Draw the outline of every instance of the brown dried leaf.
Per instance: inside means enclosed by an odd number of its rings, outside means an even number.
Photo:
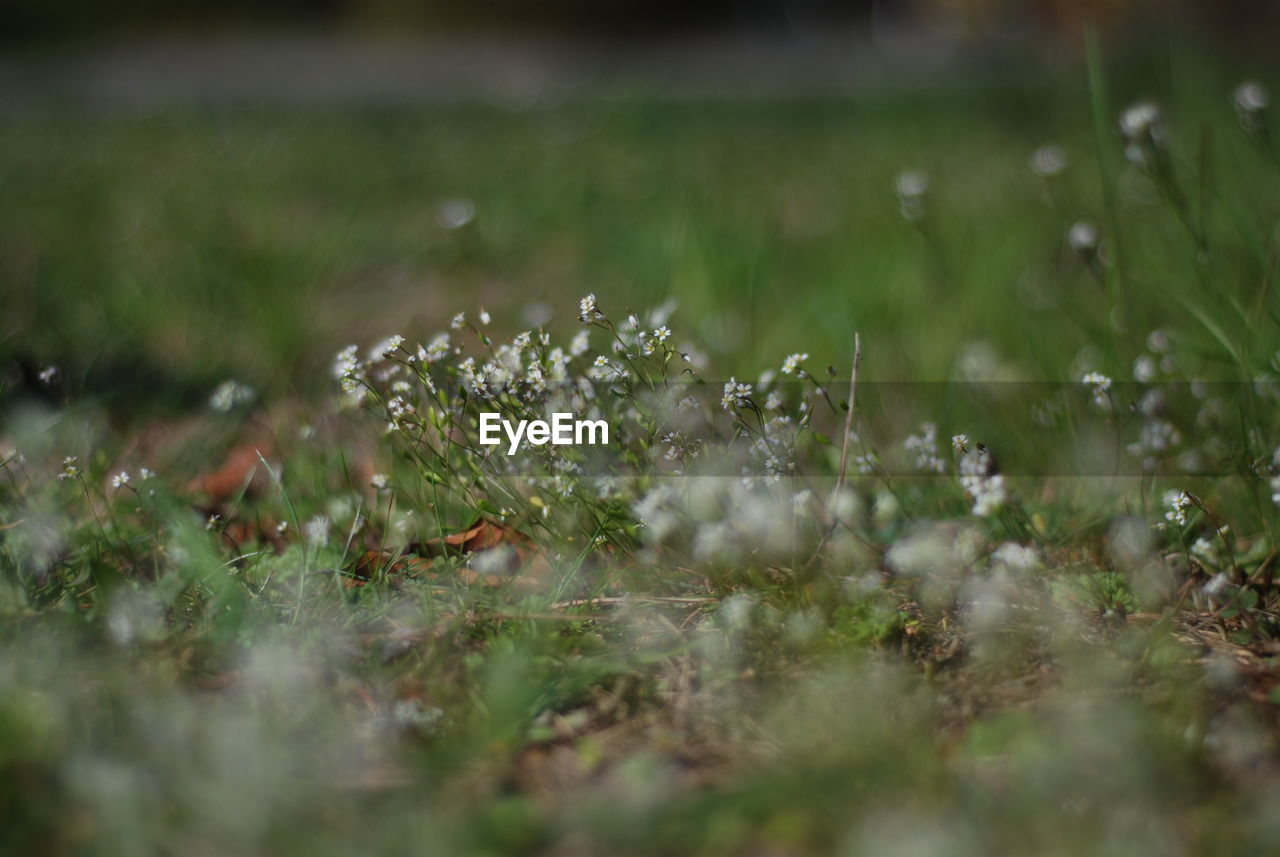
[[[270,445],[265,443],[253,444],[246,443],[233,448],[220,466],[193,479],[187,487],[190,492],[204,494],[214,505],[231,499],[244,485],[247,493],[253,485],[246,485],[261,465],[261,458],[270,454]]]

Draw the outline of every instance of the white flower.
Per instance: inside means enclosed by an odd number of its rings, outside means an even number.
[[[1148,383],[1154,380],[1158,373],[1158,367],[1155,359],[1150,355],[1145,354],[1138,357],[1135,361],[1133,369],[1133,373],[1135,380],[1144,383]]]
[[[126,471],[121,471],[112,476],[111,484],[114,489],[119,489],[127,485],[130,481],[130,474]]]
[[[355,377],[361,366],[358,355],[358,347],[350,344],[338,352],[333,362],[332,375],[336,380],[343,381]]]
[[[1008,498],[1008,494],[1003,475],[998,473],[995,462],[989,450],[981,444],[977,444],[974,448],[965,452],[959,460],[959,480],[962,487],[973,501],[972,515],[981,516],[989,516],[1002,508]]]
[[[437,362],[448,354],[450,346],[450,335],[447,333],[440,333],[427,345],[422,354],[422,359],[429,363]]]
[[[51,365],[40,371],[37,377],[44,385],[51,385],[56,379],[58,375],[58,371],[57,367]]]
[[[971,511],[973,515],[981,517],[989,516],[1000,510],[1008,499],[1003,475],[997,474],[991,477],[977,478],[966,487],[974,503]]]
[[[388,337],[375,345],[369,352],[368,356],[370,361],[377,361],[389,357],[400,349],[404,341],[404,337],[397,334]]]
[[[521,351],[530,344],[532,335],[531,331],[526,331],[517,335],[514,339],[512,345],[517,352]]]
[[[460,330],[465,326],[466,322],[465,312],[458,312],[452,319],[450,323],[450,328],[454,330]]]
[[[1144,101],[1133,104],[1122,113],[1118,124],[1121,134],[1131,142],[1143,142],[1149,139],[1154,139],[1158,142],[1162,130],[1163,118],[1159,107],[1151,101]]]
[[[218,386],[210,397],[209,404],[212,409],[218,412],[227,413],[237,406],[251,402],[256,394],[253,388],[234,380],[227,380]]]
[[[1038,553],[1034,547],[1011,542],[1004,542],[992,554],[993,561],[1016,571],[1031,571],[1039,567],[1040,561]]]
[[[652,331],[652,337],[656,339],[659,343],[665,343],[671,334],[669,328],[664,325],[658,327]]]
[[[778,410],[782,408],[784,404],[783,396],[776,390],[768,393],[765,402],[765,409],[770,410]]]
[[[1099,239],[1099,234],[1096,228],[1091,223],[1084,221],[1075,222],[1069,229],[1067,236],[1068,243],[1073,251],[1083,256],[1090,256],[1097,250]]]
[[[920,434],[908,436],[902,445],[906,451],[915,453],[915,466],[922,471],[941,473],[946,473],[946,463],[940,458],[937,445],[937,426],[932,423],[923,423],[920,428]]]
[[[732,377],[724,385],[721,403],[724,410],[733,412],[748,404],[753,390],[752,385],[746,383],[738,382]]]
[[[968,449],[969,439],[966,434],[957,434],[952,437],[951,441],[954,450],[959,453],[967,453]]]
[[[1031,156],[1029,160],[1029,167],[1034,174],[1042,178],[1049,178],[1061,174],[1069,164],[1069,159],[1066,152],[1060,145],[1050,144],[1038,148]]]
[[[1219,560],[1216,543],[1208,540],[1203,537],[1198,537],[1190,548],[1190,553],[1211,564],[1216,564]]]
[[[205,525],[205,529],[210,531],[215,529],[219,526],[221,519],[221,515],[215,513],[208,516]]]
[[[781,369],[781,373],[789,375],[794,374],[799,370],[801,363],[809,358],[809,354],[805,353],[793,353],[784,359]]]
[[[1193,499],[1187,491],[1169,491],[1164,494],[1164,504],[1170,508],[1165,514],[1165,519],[1180,526],[1186,526],[1188,519],[1188,511],[1193,507]]]
[[[589,330],[580,330],[574,337],[570,344],[570,354],[574,356],[580,356],[589,350]]]
[[[900,210],[903,217],[909,221],[920,221],[924,215],[924,201],[929,189],[928,177],[920,171],[908,170],[899,174],[895,182],[895,189],[899,200]]]
[[[1091,394],[1095,404],[1104,409],[1109,409],[1111,403],[1109,392],[1112,386],[1112,379],[1098,372],[1094,371],[1086,374],[1082,377],[1082,383],[1091,387]]]
[[[288,529],[289,525],[287,521],[282,521],[277,524],[275,529],[278,534],[284,534]]]
[[[1265,88],[1259,83],[1252,81],[1241,83],[1233,93],[1233,102],[1242,126],[1249,131],[1257,131],[1263,127],[1263,114],[1269,105],[1269,97]]]
[[[388,476],[383,473],[374,473],[369,480],[372,487],[379,491],[384,490],[388,487],[389,481]]]
[[[441,228],[452,231],[461,228],[471,222],[475,217],[476,207],[470,199],[464,198],[454,198],[442,201],[436,210],[436,222]]]
[[[79,476],[81,472],[78,465],[78,456],[68,456],[63,459],[62,466],[62,472],[56,477],[60,480],[75,478]]]
[[[329,542],[331,522],[327,516],[317,515],[307,521],[305,525],[305,537],[312,546],[324,546]]]
[[[485,309],[481,308],[478,314],[479,322],[484,325],[488,325],[491,321],[491,317],[489,313]]]
[[[588,324],[605,318],[605,315],[599,310],[594,293],[590,293],[580,299],[580,308],[579,319],[583,324]]]
[[[139,475],[140,479],[144,481],[149,480],[155,477],[155,472],[145,467],[140,468]]]
[[[401,396],[395,396],[387,401],[386,407],[388,412],[394,421],[398,421],[409,415],[415,413],[415,409],[413,405],[407,402]]]

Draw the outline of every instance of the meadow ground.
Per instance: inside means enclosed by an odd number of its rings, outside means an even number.
[[[47,109],[6,117],[0,137],[0,355],[5,359],[0,463],[0,852],[53,854],[236,853],[703,854],[1261,854],[1278,850],[1276,542],[1280,167],[1263,90],[1189,51],[1106,76],[1099,64],[978,89],[773,101],[578,100],[516,109],[486,105],[314,110],[174,107],[126,116]],[[615,439],[607,451],[538,449],[507,459],[474,443],[479,412],[538,417],[556,406],[609,420]],[[857,384],[851,385],[854,331],[862,342]]]

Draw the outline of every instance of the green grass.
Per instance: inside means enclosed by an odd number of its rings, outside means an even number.
[[[770,103],[573,102],[524,112],[481,106],[318,112],[170,109],[146,116],[31,115],[7,118],[0,139],[0,354],[62,375],[51,391],[9,372],[0,438],[0,854],[863,854],[1261,854],[1276,851],[1276,670],[1275,399],[1262,387],[1225,387],[1217,417],[1182,381],[1245,381],[1274,370],[1280,169],[1259,139],[1240,130],[1227,98],[1234,78],[1191,59],[1177,73],[1130,70],[1091,100],[1083,75],[973,92]],[[462,446],[478,405],[452,355],[429,369],[404,363],[399,393],[372,360],[351,377],[369,390],[364,409],[339,408],[329,367],[339,347],[402,332],[411,352],[458,312],[492,311],[491,326],[453,335],[474,356],[544,321],[558,346],[578,331],[577,298],[592,291],[609,317],[591,330],[597,352],[626,315],[677,298],[671,345],[708,351],[706,424],[707,458],[759,435],[750,407],[720,408],[723,379],[756,377],[794,351],[812,354],[781,410],[799,420],[802,394],[818,413],[793,450],[801,477],[745,490],[737,477],[671,481],[653,473],[667,417],[645,392],[685,378],[664,345],[595,400],[619,430],[617,492],[538,462],[513,478]],[[1041,388],[1017,387],[1012,404],[966,403],[959,385],[874,386],[875,381],[957,379],[986,342],[1001,380],[1078,380],[1083,364],[1125,382],[1154,327],[1170,329],[1167,407],[1142,419],[1118,382],[1111,413],[1091,405],[1088,390],[1060,390],[1065,415],[1051,434],[1030,419]],[[1228,477],[1075,479],[1067,466],[1160,417],[1183,432],[1177,449],[1221,454]],[[941,423],[940,453],[954,472],[949,434],[967,430],[1009,464],[1010,495],[984,515],[953,476],[914,476],[902,440],[927,418]],[[1142,94],[1163,102],[1176,192],[1123,162],[1109,114]],[[855,454],[875,451],[881,464],[833,498],[853,331],[863,342]],[[932,190],[920,225],[899,217],[894,178],[908,167],[927,171]],[[481,518],[502,525],[503,555],[440,541]],[[1050,184],[1028,173],[1030,151],[1051,140],[1065,145],[1073,164]],[[1082,218],[1105,228],[1096,270],[1066,246],[1067,227]],[[257,402],[212,415],[205,399],[227,377],[255,386]],[[476,219],[457,231],[437,224],[437,206],[454,197],[473,200]],[[1182,524],[1166,520],[1165,488],[1195,491]],[[416,411],[388,434],[392,393],[410,398]],[[509,393],[500,406],[525,415],[541,406],[531,392]],[[537,343],[520,358],[552,364]],[[78,473],[55,478],[70,454]]]
[[[792,103],[574,103],[526,111],[479,107],[293,114],[267,110],[165,111],[149,117],[23,117],[7,120],[0,153],[7,204],[1,217],[5,352],[65,365],[97,390],[165,380],[181,388],[238,376],[276,392],[320,389],[315,375],[338,344],[402,324],[437,327],[461,305],[486,304],[505,328],[521,326],[521,309],[591,289],[637,309],[676,296],[690,334],[738,369],[771,362],[801,337],[820,362],[847,362],[850,329],[868,333],[868,370],[880,378],[947,378],[962,343],[984,339],[1034,377],[1058,379],[1077,348],[1096,339],[1101,295],[1063,250],[1065,227],[1077,217],[1104,223],[1085,91],[1040,83],[985,94],[860,98]],[[1200,122],[1210,123],[1211,183],[1240,191],[1213,197],[1209,225],[1232,244],[1216,276],[1244,293],[1263,276],[1269,237],[1257,219],[1274,193],[1276,176],[1254,144],[1233,129],[1226,84],[1199,83],[1188,91],[1158,91],[1179,134],[1177,156],[1194,164]],[[1126,249],[1124,299],[1141,330],[1180,314],[1171,299],[1199,296],[1188,254],[1165,252],[1176,221],[1163,208],[1133,201],[1121,187]],[[916,166],[933,176],[933,248],[895,214],[893,177]],[[1036,145],[1063,142],[1074,161],[1051,206],[1024,163]],[[454,233],[436,225],[436,207],[454,196],[474,200],[477,219]]]

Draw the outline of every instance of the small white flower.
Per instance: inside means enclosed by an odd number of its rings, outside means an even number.
[[[1186,526],[1188,519],[1188,511],[1193,507],[1193,499],[1187,491],[1169,491],[1164,494],[1164,504],[1170,508],[1165,514],[1165,519],[1180,526]]]
[[[490,324],[491,318],[489,312],[482,308],[481,308],[478,314],[478,317],[481,324],[486,325]]]
[[[51,365],[39,372],[38,377],[41,382],[46,385],[51,385],[57,378],[59,371],[56,366]]]
[[[993,561],[1016,571],[1031,571],[1039,567],[1040,563],[1039,555],[1034,547],[1011,542],[1005,542],[993,552],[992,557]]]
[[[721,403],[724,410],[734,412],[749,403],[753,389],[750,384],[738,382],[732,377],[724,385]]]
[[[1069,228],[1067,236],[1068,244],[1074,252],[1083,256],[1089,256],[1096,252],[1099,242],[1099,233],[1094,225],[1086,221],[1080,221],[1075,223]]]
[[[598,308],[596,297],[594,293],[590,293],[580,299],[580,308],[579,319],[583,324],[588,324],[605,318],[605,315]]]
[[[139,473],[140,480],[146,481],[155,477],[155,472],[145,467],[141,467]]]
[[[62,472],[56,477],[60,480],[75,478],[79,476],[81,472],[78,465],[78,456],[68,456],[63,459],[62,466]]]
[[[211,531],[215,529],[220,525],[221,519],[221,515],[215,513],[208,516],[205,525],[205,529]]]
[[[908,221],[920,221],[924,215],[924,202],[929,189],[928,177],[922,172],[914,170],[908,170],[899,174],[895,182],[895,189],[898,197],[901,215]]]
[[[428,363],[433,363],[438,361],[444,357],[449,353],[450,343],[450,335],[447,333],[441,333],[435,336],[422,352],[421,359]]]
[[[111,484],[114,489],[120,489],[127,485],[130,481],[130,474],[126,471],[121,471],[112,476]]]
[[[1121,115],[1118,125],[1121,134],[1131,142],[1141,142],[1150,137],[1158,137],[1163,121],[1162,113],[1157,105],[1150,101],[1143,101],[1134,104],[1127,108]]]
[[[213,410],[222,413],[229,412],[238,406],[251,402],[255,396],[255,391],[249,386],[234,380],[227,380],[218,386],[210,397],[209,404]]]
[[[464,227],[474,219],[476,210],[475,204],[468,198],[454,198],[442,201],[436,210],[436,219],[437,225],[444,229],[452,231]]]
[[[1269,105],[1269,96],[1267,90],[1259,83],[1252,81],[1248,81],[1239,85],[1233,93],[1233,103],[1242,126],[1249,131],[1257,131],[1263,127],[1263,115]]]
[[[278,534],[284,534],[288,530],[289,524],[287,521],[282,521],[277,524],[275,529]]]
[[[969,437],[965,434],[957,434],[952,437],[951,441],[954,450],[959,453],[968,453]]]
[[[908,436],[903,443],[904,449],[915,454],[915,466],[920,470],[928,472],[941,473],[946,473],[946,464],[940,457],[937,445],[937,425],[927,422],[920,425],[920,434]]]
[[[781,369],[781,373],[789,375],[796,374],[803,362],[809,358],[809,354],[805,353],[793,353],[784,359]]]
[[[466,322],[465,312],[458,312],[452,319],[450,323],[450,328],[454,330],[460,330],[465,326]]]
[[[782,408],[784,404],[783,398],[777,389],[768,393],[765,402],[765,410],[778,410]]]
[[[1112,379],[1101,373],[1094,371],[1086,374],[1082,377],[1082,383],[1088,385],[1091,389],[1091,394],[1095,404],[1104,409],[1109,409],[1111,404],[1110,397],[1110,390],[1112,386]]]
[[[368,356],[371,361],[378,361],[389,357],[399,350],[404,341],[404,337],[397,334],[388,337],[375,345],[369,352]]]
[[[331,520],[325,515],[316,515],[307,521],[305,525],[305,537],[312,546],[323,546],[327,544],[330,538]]]
[[[656,339],[659,343],[665,343],[671,334],[669,328],[664,325],[658,327],[652,331],[652,337]]]
[[[335,380],[345,381],[356,376],[360,368],[360,361],[358,355],[358,347],[354,345],[348,345],[337,353],[333,363],[332,374]]]
[[[574,356],[580,356],[589,350],[589,330],[581,330],[575,335],[570,344],[570,354]]]
[[[1029,165],[1032,172],[1037,176],[1043,178],[1049,178],[1060,174],[1065,171],[1069,164],[1069,159],[1066,152],[1060,145],[1050,144],[1038,148],[1029,159]]]
[[[1190,553],[1211,564],[1216,564],[1219,560],[1216,543],[1202,537],[1198,537],[1190,548]]]
[[[1138,357],[1135,361],[1133,369],[1134,379],[1145,384],[1155,380],[1158,373],[1158,366],[1156,360],[1150,355],[1145,354]]]

